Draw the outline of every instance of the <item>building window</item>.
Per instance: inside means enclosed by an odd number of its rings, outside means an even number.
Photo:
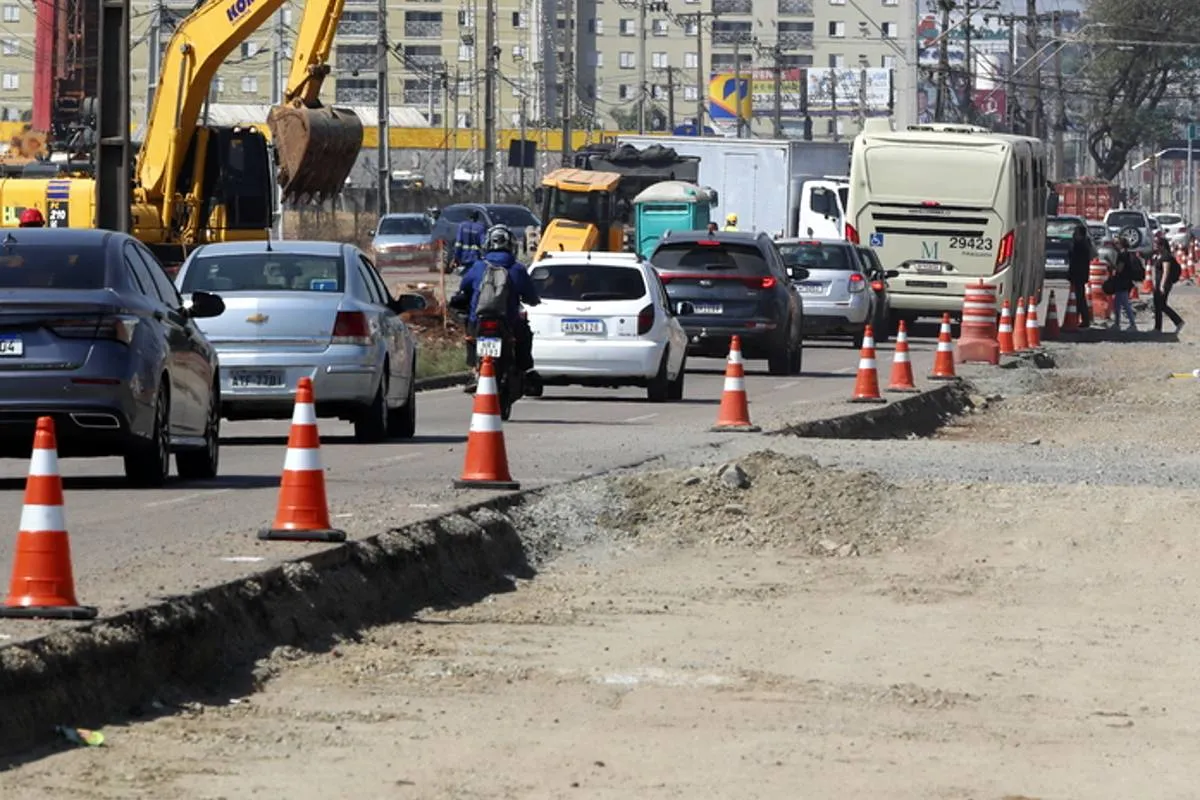
[[[463,62],[468,62],[473,60],[474,56],[474,46],[467,44],[460,44],[458,48],[458,61]]]
[[[652,54],[652,59],[651,66],[656,69],[667,69],[669,66],[669,60],[668,53],[664,52],[657,52]]]
[[[652,23],[652,34],[655,36],[664,37],[668,35],[669,27],[668,21],[664,19],[655,19]]]
[[[829,5],[837,5],[841,6],[846,4],[846,0],[829,0]]]
[[[634,19],[621,19],[619,22],[619,33],[623,36],[632,36],[636,35],[636,27]]]
[[[828,35],[833,38],[845,38],[845,23],[841,21],[832,21],[828,23]]]
[[[845,65],[845,56],[840,54],[831,54],[828,58],[828,66],[831,68],[843,68]]]
[[[898,37],[898,24],[894,22],[884,22],[882,25],[882,37],[888,39],[894,39]]]
[[[258,90],[258,82],[257,77],[251,76],[246,76],[241,78],[241,91],[245,94],[257,94]]]
[[[20,21],[20,9],[18,5],[12,4],[5,4],[3,7],[3,21],[7,23],[14,23]]]
[[[697,88],[693,86],[684,86],[683,92],[684,100],[695,102],[698,97]]]
[[[2,44],[2,54],[5,56],[12,56],[17,54],[19,45],[18,41],[5,39]]]
[[[241,46],[241,54],[243,58],[252,58],[259,52],[260,46],[257,42],[249,41],[247,42],[243,42]]]
[[[225,90],[225,85],[224,78],[218,76],[213,82],[213,87],[216,93],[219,94],[223,93]]]
[[[515,28],[523,29],[527,27],[527,23],[524,12],[518,11],[514,11],[512,14],[512,26]]]
[[[885,69],[890,69],[894,70],[896,65],[896,56],[888,56],[886,55],[881,57],[881,67]]]
[[[604,67],[604,56],[603,52],[596,51],[595,56],[595,63],[597,67]]]
[[[619,66],[623,69],[633,69],[636,65],[635,53],[631,52],[621,52],[619,56]]]
[[[899,0],[882,0],[882,6],[899,6]]]
[[[685,36],[695,36],[697,33],[697,22],[693,19],[685,22],[684,29]]]
[[[15,73],[4,73],[2,77],[2,86],[4,90],[19,90],[19,75]]]
[[[625,100],[630,98],[631,92],[631,87],[627,84],[620,84],[618,87],[618,99]]]
[[[696,69],[698,62],[697,54],[694,52],[685,52],[684,57],[684,69]]]
[[[595,20],[595,33],[598,35],[603,35],[604,31],[604,21],[601,17]]]
[[[651,87],[651,97],[655,100],[667,98],[667,89],[665,86],[656,84]]]

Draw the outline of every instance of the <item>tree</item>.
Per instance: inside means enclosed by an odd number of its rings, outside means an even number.
[[[1194,31],[1197,0],[1092,0],[1081,35],[1093,59],[1081,68],[1081,89],[1086,101],[1087,146],[1096,163],[1099,176],[1111,180],[1123,170],[1133,149],[1140,145],[1152,145],[1171,136],[1178,123],[1178,100],[1194,93],[1200,74],[1200,39]]]

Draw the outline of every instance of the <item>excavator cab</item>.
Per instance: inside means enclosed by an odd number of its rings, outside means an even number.
[[[535,200],[540,206],[544,222],[535,261],[548,251],[588,251],[619,252],[623,250],[625,240],[624,227],[629,211],[622,208],[618,191],[621,175],[613,173],[563,168],[549,173],[535,192]]]

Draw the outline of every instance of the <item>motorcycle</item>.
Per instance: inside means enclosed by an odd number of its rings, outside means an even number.
[[[468,341],[474,342],[474,369],[478,380],[483,358],[491,356],[495,370],[502,420],[509,420],[514,402],[525,395],[525,373],[517,367],[516,341],[505,319],[482,318],[477,321],[474,336],[468,335]]]

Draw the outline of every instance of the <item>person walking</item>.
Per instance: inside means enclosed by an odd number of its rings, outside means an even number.
[[[1068,274],[1069,282],[1075,298],[1081,326],[1086,329],[1092,325],[1092,309],[1086,301],[1086,286],[1089,276],[1091,262],[1096,256],[1095,248],[1084,225],[1077,225],[1073,231],[1070,250],[1068,256]]]
[[[1121,311],[1125,311],[1129,324],[1128,331],[1137,331],[1135,316],[1130,298],[1130,294],[1135,284],[1144,274],[1144,268],[1135,253],[1130,250],[1127,242],[1121,237],[1117,237],[1115,243],[1117,251],[1114,270],[1106,284],[1105,290],[1111,289],[1114,300],[1114,313],[1113,330],[1120,330]]]
[[[1157,334],[1162,332],[1164,314],[1174,323],[1176,335],[1181,331],[1186,322],[1167,304],[1171,290],[1180,278],[1182,270],[1181,266],[1173,254],[1165,235],[1159,232],[1156,238],[1152,265],[1154,321],[1154,330]]]
[[[467,219],[460,223],[457,232],[453,255],[453,261],[459,272],[464,274],[480,259],[483,241],[486,230],[481,221],[481,215],[479,209],[471,209]]]

